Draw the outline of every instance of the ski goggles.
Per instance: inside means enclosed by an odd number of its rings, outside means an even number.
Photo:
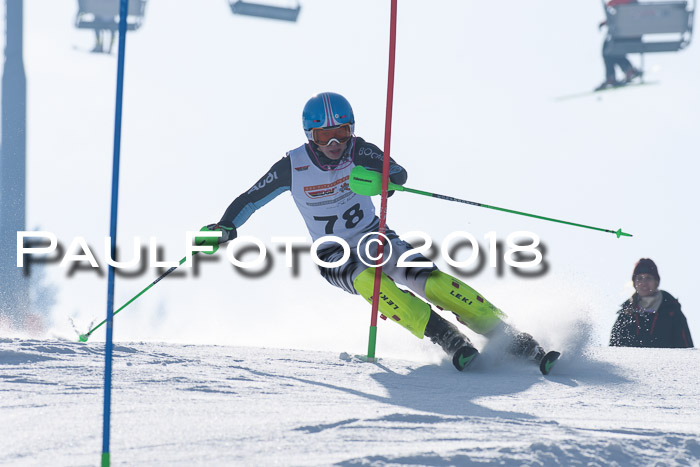
[[[315,128],[311,130],[314,142],[320,146],[327,146],[334,140],[341,144],[347,142],[352,136],[351,124],[346,123],[330,128]]]

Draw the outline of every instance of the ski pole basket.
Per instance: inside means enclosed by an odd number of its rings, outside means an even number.
[[[75,26],[81,29],[110,30],[114,31],[118,30],[120,20],[119,16],[120,2],[117,0],[78,0],[78,11]],[[129,0],[128,4],[127,27],[128,30],[136,30],[140,28],[144,19],[146,0]]]
[[[278,20],[296,22],[301,8],[300,4],[297,2],[295,7],[285,7],[247,2],[242,0],[229,0],[229,5],[233,14],[243,15]]]
[[[640,53],[675,52],[683,49],[690,44],[692,36],[694,9],[695,0],[689,8],[688,1],[673,0],[638,3],[619,4],[611,7],[604,4],[608,28],[607,47],[607,53],[611,55],[623,55],[629,53]]]

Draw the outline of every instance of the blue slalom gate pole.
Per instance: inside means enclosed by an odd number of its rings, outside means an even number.
[[[120,0],[119,38],[115,120],[114,144],[112,178],[110,226],[110,246],[111,258],[115,257],[117,229],[118,197],[119,175],[121,129],[124,67],[126,32],[128,9],[128,0]],[[111,397],[113,332],[114,284],[114,266],[108,265],[108,272],[107,310],[106,329],[105,356],[104,399],[103,426],[103,445],[101,461],[102,467],[110,467],[110,431]]]

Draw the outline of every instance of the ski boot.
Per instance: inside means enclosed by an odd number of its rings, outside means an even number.
[[[447,355],[452,357],[452,362],[456,369],[462,372],[471,363],[478,354],[478,350],[472,345],[468,338],[461,333],[458,328],[431,309],[430,316],[425,331],[425,336],[429,338],[434,343],[440,345]]]
[[[619,87],[627,83],[623,81],[617,81],[613,76],[612,78],[608,78],[600,85],[594,89],[594,92],[602,91],[607,89]]]
[[[636,78],[641,78],[643,75],[643,71],[635,68],[631,68],[627,70],[625,74],[625,78],[623,82],[624,84],[628,84],[629,83]]]
[[[546,352],[530,334],[516,331],[512,327],[507,327],[506,332],[512,339],[509,347],[508,352],[514,355],[519,356],[537,363],[542,374],[547,375],[560,355],[557,351]]]

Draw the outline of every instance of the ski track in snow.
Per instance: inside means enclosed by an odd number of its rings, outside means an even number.
[[[581,354],[565,354],[551,375],[543,378],[534,365],[485,354],[465,373],[457,373],[446,360],[437,365],[386,358],[372,365],[344,355],[316,351],[146,343],[124,343],[114,346],[112,404],[111,455],[114,465],[433,465],[437,466],[490,464],[509,465],[700,465],[700,392],[697,349],[629,349],[593,348]],[[97,465],[101,453],[104,367],[103,344],[9,338],[0,338],[0,465]]]

